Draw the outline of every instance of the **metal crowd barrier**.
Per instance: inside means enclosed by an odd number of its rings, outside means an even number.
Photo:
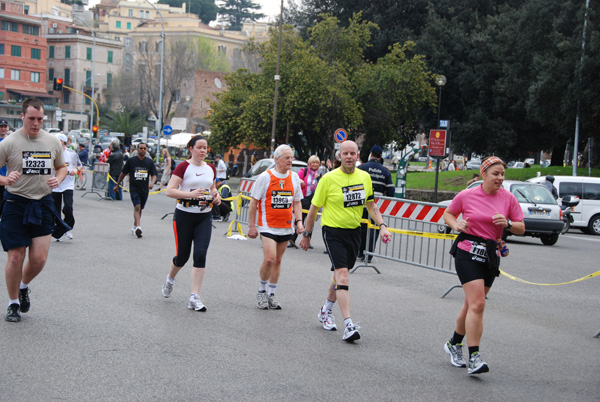
[[[456,274],[453,268],[453,259],[449,252],[455,237],[454,235],[440,233],[438,227],[445,225],[442,216],[445,208],[433,203],[429,203],[390,197],[377,197],[376,202],[384,221],[393,236],[391,242],[386,245],[379,242],[379,232],[374,230],[367,230],[367,248],[364,252],[365,262],[353,267],[351,273],[362,267],[368,267],[380,272],[375,263],[369,261],[370,257],[376,257],[405,263],[450,274]],[[376,236],[373,250],[369,252],[368,247],[373,236]],[[371,224],[370,228],[376,227]]]
[[[83,197],[87,194],[97,194],[100,198],[98,199],[105,199],[113,201],[108,195],[108,180],[109,164],[105,163],[95,162],[93,166],[92,175],[91,191],[86,192],[81,196]]]
[[[242,179],[240,182],[240,188],[238,194],[232,202],[233,207],[231,212],[235,212],[235,216],[231,222],[226,236],[231,236],[234,231],[239,233],[240,235],[244,236],[243,230],[241,225],[243,224],[248,225],[249,221],[249,210],[248,206],[250,201],[250,195],[251,189],[256,179]]]

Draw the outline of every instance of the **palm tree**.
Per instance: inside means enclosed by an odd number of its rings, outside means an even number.
[[[140,116],[133,117],[131,111],[124,109],[122,112],[112,111],[107,112],[105,118],[102,122],[102,128],[105,128],[112,132],[122,132],[126,137],[142,131],[145,123],[144,119]]]

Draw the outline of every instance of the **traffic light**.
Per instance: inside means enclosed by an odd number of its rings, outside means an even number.
[[[92,128],[93,136],[96,137],[97,135],[99,130],[98,126],[93,126]]]
[[[57,91],[62,91],[63,89],[63,79],[61,78],[54,78],[53,83],[53,89]]]

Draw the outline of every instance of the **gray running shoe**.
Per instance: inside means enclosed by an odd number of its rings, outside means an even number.
[[[318,318],[321,323],[322,323],[323,329],[330,331],[334,331],[338,329],[334,321],[335,319],[333,315],[332,316],[331,311],[326,312],[322,312],[321,308],[318,314]]]
[[[444,349],[447,354],[450,355],[451,360],[451,364],[457,367],[466,367],[466,362],[463,356],[462,348],[463,344],[458,344],[452,345],[450,341],[446,341],[448,342],[444,345]]]
[[[170,297],[171,294],[173,290],[173,286],[175,286],[166,281],[162,289],[162,295],[166,298]]]
[[[276,309],[278,310],[283,308],[281,306],[275,297],[274,293],[273,295],[268,295],[268,305],[269,309]]]
[[[207,310],[206,306],[203,304],[198,295],[195,295],[191,297],[188,305],[188,309],[194,310],[197,311],[201,311],[203,312]]]
[[[474,352],[476,353],[471,354],[468,367],[468,375],[479,374],[489,372],[489,368],[486,362],[484,362],[479,352]]]
[[[344,341],[348,342],[352,342],[361,338],[361,337],[358,331],[360,328],[358,325],[354,324],[353,325],[349,325],[345,327],[343,338]]]
[[[5,319],[6,321],[11,322],[17,322],[21,320],[21,317],[19,313],[19,307],[21,307],[17,304],[10,304],[7,309],[7,313]]]
[[[269,307],[268,297],[266,293],[266,291],[260,292],[260,290],[257,294],[257,304],[259,309],[268,309]]]

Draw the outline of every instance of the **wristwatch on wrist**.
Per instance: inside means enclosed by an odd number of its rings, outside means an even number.
[[[507,219],[507,229],[511,229],[511,228],[513,224],[513,222],[509,219]]]
[[[302,234],[304,237],[308,237],[311,238],[312,234],[313,233],[306,230],[305,231],[304,230]]]

